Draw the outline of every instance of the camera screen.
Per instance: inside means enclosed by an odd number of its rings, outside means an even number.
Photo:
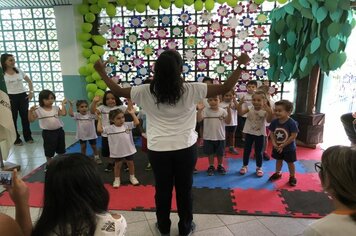
[[[0,185],[11,185],[12,181],[12,172],[10,171],[0,171]]]

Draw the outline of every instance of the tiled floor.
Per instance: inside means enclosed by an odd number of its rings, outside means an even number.
[[[290,236],[301,235],[306,226],[314,221],[310,219],[295,219],[284,217],[262,217],[235,215],[196,214],[194,214],[194,220],[197,226],[194,236],[229,236],[233,235],[264,236]],[[40,135],[34,135],[35,144],[26,144],[20,147],[13,147],[10,152],[10,156],[8,161],[21,165],[21,175],[24,176],[45,162],[45,157],[43,156],[42,139]],[[160,234],[155,228],[156,219],[154,212],[126,211],[119,211],[125,217],[128,223],[128,236],[155,236]],[[176,213],[172,213],[171,218],[172,222],[171,235],[173,236],[178,235],[177,225],[178,217]],[[0,206],[0,211],[14,217],[15,213],[14,207]],[[40,208],[31,208],[31,213],[32,221],[35,222],[40,212]],[[66,135],[66,142],[67,146],[71,145],[74,141],[74,135]]]

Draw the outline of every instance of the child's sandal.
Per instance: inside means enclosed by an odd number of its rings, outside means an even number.
[[[248,167],[247,166],[243,166],[240,170],[239,173],[242,175],[246,174],[248,170]]]
[[[262,177],[264,173],[262,169],[261,168],[257,168],[256,170],[256,174],[258,177]]]

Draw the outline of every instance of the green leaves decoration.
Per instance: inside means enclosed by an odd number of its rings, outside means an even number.
[[[271,23],[270,45],[269,43],[270,56],[269,59],[270,67],[267,73],[269,79],[279,83],[293,78],[300,79],[310,74],[313,66],[318,65],[322,71],[327,73],[340,67],[346,60],[346,54],[344,51],[349,37],[356,22],[348,0],[293,0],[280,8],[275,9],[270,13]]]

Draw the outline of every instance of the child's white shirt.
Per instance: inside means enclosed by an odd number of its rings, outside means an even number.
[[[262,135],[266,136],[266,130],[265,125],[267,113],[266,111],[261,109],[261,110],[256,111],[252,105],[248,109],[246,121],[243,129],[243,133],[245,133],[258,136]]]
[[[121,215],[120,219],[115,219],[109,212],[102,214],[97,214],[97,222],[96,229],[94,235],[95,236],[123,236],[126,234],[127,224],[126,219]]]
[[[245,92],[247,93],[242,93],[238,94],[239,99],[244,98],[244,102],[241,107],[244,110],[251,106],[252,106],[252,95],[254,95],[249,93]],[[247,117],[247,114],[245,114],[241,117]]]
[[[237,108],[235,106],[233,102],[231,102],[231,122],[229,124],[225,124],[225,126],[237,126],[238,122],[237,118],[238,114]],[[227,110],[228,106],[229,108],[230,103],[224,102],[224,101],[220,103],[219,106],[220,107],[226,110]]]
[[[63,122],[59,117],[59,112],[60,108],[57,106],[52,106],[52,109],[48,111],[49,110],[46,110],[42,107],[38,107],[35,111],[36,114],[39,121],[39,125],[41,129],[46,130],[55,130],[60,128],[63,127]]]
[[[103,105],[101,105],[96,109],[101,113],[102,121],[102,127],[108,126],[110,125],[109,114],[111,110],[113,110],[120,109],[124,114],[126,111],[127,107],[123,105],[111,107]],[[103,133],[102,135],[103,137],[107,137],[106,134]]]
[[[225,140],[225,118],[228,114],[226,110],[220,107],[217,111],[212,110],[209,106],[209,108],[204,108],[202,112],[203,122],[204,122],[203,137],[204,140]]]
[[[126,122],[121,126],[120,127],[113,125],[111,125],[103,127],[103,134],[106,134],[108,138],[109,147],[110,153],[110,158],[120,158],[132,155],[137,152],[133,141],[132,129],[135,128],[133,122]]]
[[[78,112],[74,112],[74,114],[73,118],[76,122],[76,128],[77,126],[76,133],[76,139],[83,140],[89,140],[96,139],[97,137],[95,126],[95,123],[96,115],[91,113],[87,112],[87,114],[82,115],[82,114]]]

